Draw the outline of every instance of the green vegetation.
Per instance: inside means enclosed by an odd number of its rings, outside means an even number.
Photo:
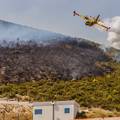
[[[100,107],[104,109],[120,111],[120,64],[111,62],[112,63],[107,63],[114,68],[114,71],[112,73],[104,75],[105,76],[91,77],[89,78],[87,77],[80,80],[74,80],[64,81],[66,80],[53,81],[43,80],[35,82],[35,81],[17,84],[0,84],[0,97],[3,98],[1,97],[15,98],[16,96],[16,94],[24,96],[28,96],[32,99],[31,100],[37,101],[41,101],[60,100],[76,100],[81,106],[88,107]]]

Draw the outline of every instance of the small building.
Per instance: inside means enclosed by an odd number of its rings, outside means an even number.
[[[80,109],[80,107],[78,103],[74,101],[56,101],[54,102],[38,102],[33,104],[33,120],[74,120],[74,119],[79,111]]]

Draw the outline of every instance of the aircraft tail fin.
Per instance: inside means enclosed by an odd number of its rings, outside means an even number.
[[[73,16],[78,15],[76,16],[81,16],[75,11],[73,11]]]
[[[73,11],[73,16],[77,15],[76,14],[76,11]]]

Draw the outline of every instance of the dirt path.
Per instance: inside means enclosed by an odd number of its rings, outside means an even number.
[[[79,120],[120,120],[120,117],[111,117],[109,118],[97,118],[85,119],[76,119]]]

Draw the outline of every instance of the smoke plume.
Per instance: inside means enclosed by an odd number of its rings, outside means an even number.
[[[110,27],[111,25],[111,28],[108,33],[108,38],[106,39],[110,42],[111,46],[117,49],[120,49],[120,16],[115,16],[117,17],[113,17],[112,19],[108,19],[104,21],[107,23]]]

